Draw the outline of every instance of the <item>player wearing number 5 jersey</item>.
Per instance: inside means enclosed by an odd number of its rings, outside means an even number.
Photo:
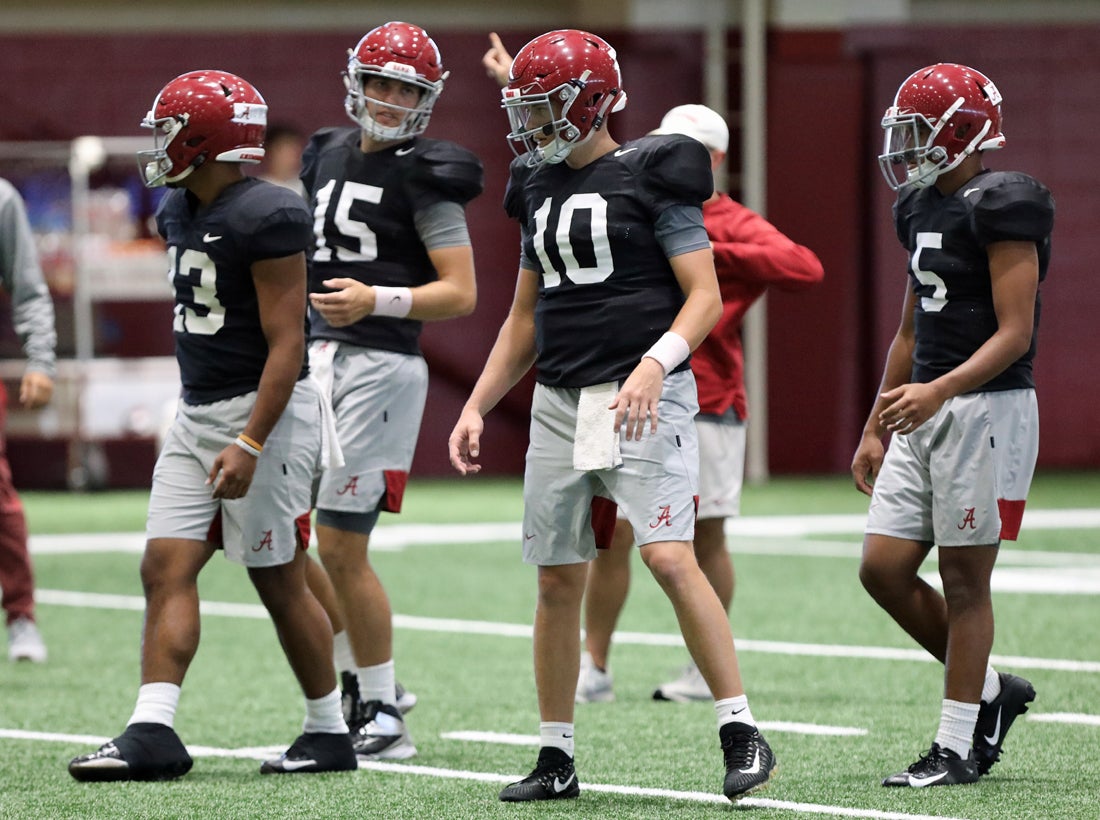
[[[931,749],[905,770],[883,780],[885,786],[915,787],[975,782],[997,762],[1006,732],[1036,694],[1030,682],[988,666],[994,631],[990,579],[1001,539],[1016,539],[1038,452],[1038,415],[1032,370],[1039,316],[1039,289],[1049,266],[1054,204],[1048,189],[1025,173],[986,171],[982,153],[1003,147],[1000,91],[988,77],[966,65],[938,64],[918,70],[903,82],[881,122],[886,134],[880,164],[891,187],[899,191],[894,213],[897,236],[908,253],[908,285],[899,329],[889,349],[879,391],[851,466],[857,488],[871,496],[860,574],[864,587],[901,627],[946,667],[939,727]],[[937,546],[942,595],[917,574],[932,546]],[[883,437],[893,433],[889,449],[884,451]]]
[[[627,103],[614,50],[598,36],[574,29],[543,34],[523,47],[513,61],[503,99],[517,152],[505,198],[505,210],[520,223],[523,244],[513,306],[449,440],[451,462],[461,474],[477,472],[484,416],[534,364],[536,381],[524,486],[523,559],[538,568],[538,595],[534,626],[535,676],[540,712],[540,753],[532,774],[501,791],[501,801],[526,801],[577,797],[580,791],[574,761],[574,699],[580,659],[580,608],[588,568],[598,544],[608,545],[618,503],[633,527],[643,559],[673,604],[686,644],[717,699],[715,705],[726,770],[723,792],[732,800],[766,783],[775,764],[772,752],[756,728],[742,685],[732,636],[723,606],[696,562],[692,546],[698,487],[697,397],[688,357],[720,317],[721,300],[700,206],[714,189],[709,157],[701,143],[684,136],[649,137],[619,145],[608,132],[607,119]]]
[[[423,323],[465,315],[475,309],[475,272],[464,208],[484,187],[480,160],[454,143],[421,137],[446,78],[438,48],[422,27],[391,21],[368,32],[351,52],[346,73],[346,111],[357,127],[323,130],[313,135],[303,155],[302,179],[314,214],[315,244],[310,256],[310,358],[314,374],[330,394],[346,464],[323,473],[316,503],[319,552],[332,587],[318,567],[311,568],[311,588],[332,600],[329,611],[336,631],[336,662],[344,680],[345,709],[360,758],[409,758],[416,753],[402,714],[414,702],[409,694],[399,699],[393,664],[391,609],[384,587],[368,561],[368,541],[381,511],[399,513],[424,409],[429,374],[418,343]]]
[[[162,780],[185,775],[193,763],[173,728],[182,682],[198,647],[200,629],[198,575],[220,545],[228,559],[246,567],[307,701],[303,732],[286,753],[262,764],[261,773],[318,772],[357,768],[331,664],[331,632],[324,610],[306,586],[311,483],[321,466],[321,396],[307,376],[305,343],[306,249],[310,243],[310,216],[299,195],[244,174],[241,165],[261,160],[268,107],[250,83],[223,71],[198,71],[179,76],[162,89],[142,125],[154,130],[156,148],[138,153],[146,186],[170,186],[157,214],[157,226],[168,246],[169,270],[176,297],[174,331],[183,387],[177,414],[155,466],[141,575],[147,601],[141,647],[141,688],[126,731],[96,751],[73,759],[68,770],[81,781]]]

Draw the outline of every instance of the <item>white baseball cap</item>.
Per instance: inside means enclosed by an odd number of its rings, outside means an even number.
[[[717,112],[706,106],[699,104],[686,104],[672,108],[664,115],[658,128],[650,133],[655,134],[682,134],[697,140],[710,150],[727,152],[729,143],[729,131],[726,122]]]

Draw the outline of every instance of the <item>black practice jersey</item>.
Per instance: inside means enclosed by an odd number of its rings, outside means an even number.
[[[669,329],[685,298],[655,233],[655,223],[664,210],[674,205],[698,206],[713,193],[713,179],[709,156],[702,144],[686,136],[648,136],[629,142],[578,170],[564,163],[527,168],[522,157],[512,163],[505,199],[506,212],[520,222],[524,257],[536,265],[541,277],[536,313],[537,381],[548,386],[581,387],[627,378],[651,345]],[[687,360],[677,370],[688,368]]]
[[[227,187],[209,207],[202,207],[186,189],[173,189],[163,198],[156,214],[158,230],[167,243],[170,263],[169,277],[175,289],[174,334],[185,402],[200,405],[256,391],[268,354],[251,267],[258,260],[279,258],[306,251],[312,242],[311,217],[302,199],[295,192],[251,177]],[[309,372],[304,358],[300,379]]]
[[[898,237],[909,253],[909,277],[917,299],[914,320],[915,343],[912,377],[914,383],[927,383],[959,366],[993,335],[998,326],[993,301],[987,246],[998,241],[1033,241],[1037,247],[1040,282],[1045,279],[1049,263],[1055,204],[1047,188],[1024,173],[983,171],[945,198],[934,186],[922,189],[904,188],[893,208]],[[1041,304],[1037,294],[1031,348],[1021,358],[974,392],[1034,387],[1032,361],[1035,353]]]
[[[351,278],[369,285],[415,287],[435,280],[437,275],[414,224],[415,213],[444,201],[466,205],[483,190],[483,168],[477,156],[452,142],[416,138],[376,152],[364,153],[360,148],[360,130],[353,127],[322,130],[313,135],[304,153],[302,177],[315,218],[315,246],[310,256],[310,292],[328,292],[321,282],[333,278]],[[369,315],[351,326],[332,328],[316,310],[310,310],[310,338],[342,341],[371,348],[418,355],[421,321]]]

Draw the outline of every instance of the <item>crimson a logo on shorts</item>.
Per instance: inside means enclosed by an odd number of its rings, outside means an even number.
[[[264,533],[258,545],[254,546],[251,548],[253,552],[259,552],[266,548],[270,552],[273,548],[272,530],[266,530]]]
[[[346,484],[341,490],[337,491],[337,495],[343,496],[350,493],[353,497],[357,496],[357,488],[358,476],[356,475],[351,477]]]
[[[649,524],[649,528],[654,529],[662,525],[670,527],[672,525],[672,521],[670,505],[659,506],[656,521]]]
[[[970,507],[968,508],[964,508],[965,515],[961,523],[957,525],[958,529],[963,530],[968,527],[971,529],[976,529],[976,507]]]

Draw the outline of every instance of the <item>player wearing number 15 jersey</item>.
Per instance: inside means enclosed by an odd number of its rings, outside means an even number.
[[[345,706],[360,758],[409,758],[416,753],[402,715],[412,700],[398,700],[393,661],[391,612],[386,593],[367,556],[369,537],[381,511],[399,513],[425,404],[428,376],[418,341],[423,323],[470,314],[476,303],[475,272],[464,208],[483,188],[483,170],[477,157],[455,144],[422,137],[447,76],[436,44],[421,27],[394,21],[370,30],[351,51],[345,76],[347,113],[357,127],[322,130],[313,136],[303,155],[302,179],[314,214],[315,245],[310,255],[310,361],[314,374],[331,397],[346,464],[323,473],[316,502],[319,552],[328,577],[311,567],[311,585],[323,600],[327,595],[336,634],[336,660],[344,682]]]
[[[580,609],[589,561],[612,534],[617,502],[633,527],[643,559],[674,605],[686,643],[717,699],[715,705],[726,770],[723,792],[732,800],[766,783],[775,765],[771,750],[757,730],[741,682],[732,635],[724,609],[696,561],[692,545],[698,488],[697,397],[688,357],[721,315],[721,299],[700,205],[714,189],[709,156],[701,144],[684,136],[649,137],[619,145],[608,132],[608,118],[627,104],[615,51],[600,36],[577,30],[559,30],[537,37],[516,54],[503,95],[516,153],[504,207],[520,224],[523,244],[513,306],[449,440],[450,461],[461,474],[476,472],[485,415],[533,364],[537,371],[524,485],[523,559],[538,568],[538,598],[535,619],[535,676],[540,712],[540,754],[533,772],[500,792],[501,801],[571,798],[580,793],[574,763],[574,699],[580,659]]]
[[[1001,540],[1017,538],[1038,450],[1038,414],[1032,370],[1039,316],[1039,288],[1048,270],[1055,204],[1047,188],[1024,173],[986,171],[982,154],[1003,147],[1001,95],[993,81],[975,69],[955,64],[937,64],[918,70],[903,82],[882,120],[886,142],[879,162],[890,186],[899,192],[894,211],[897,236],[908,253],[908,284],[900,324],[887,356],[880,387],[851,466],[857,488],[871,496],[859,577],[870,594],[906,632],[945,666],[940,725],[930,749],[906,770],[885,778],[883,786],[916,787],[974,782],[997,762],[1007,730],[1036,694],[1030,682],[988,666],[994,630],[990,580]],[[932,546],[937,546],[942,595],[917,574]],[[882,441],[893,433],[888,451]]]

